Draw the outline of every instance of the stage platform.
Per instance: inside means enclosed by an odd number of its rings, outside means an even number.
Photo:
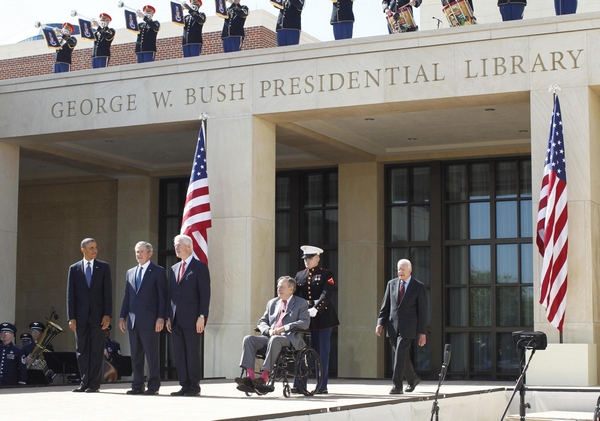
[[[264,396],[248,396],[236,390],[233,380],[216,379],[202,381],[202,397],[170,397],[170,393],[179,389],[177,382],[164,382],[159,396],[130,396],[125,394],[131,384],[123,382],[103,385],[100,394],[72,393],[73,385],[64,385],[0,389],[0,403],[12,419],[42,419],[46,421],[147,420],[163,419],[218,420],[261,420],[274,419],[297,420],[365,420],[370,421],[393,420],[430,420],[437,382],[423,381],[412,394],[389,395],[391,380],[339,379],[330,380],[329,394],[307,397],[295,395],[285,399],[279,383],[274,392]],[[447,381],[440,390],[439,403],[439,419],[458,421],[499,421],[512,392],[515,383],[507,382]],[[536,388],[527,391],[526,400],[532,407],[527,410],[527,420],[592,420],[594,408],[600,392],[600,388]],[[519,394],[517,393],[510,408],[508,420],[519,420]]]

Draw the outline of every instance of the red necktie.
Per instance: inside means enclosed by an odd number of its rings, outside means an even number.
[[[402,303],[401,302],[404,296],[405,292],[405,281],[401,281],[401,285],[399,289],[398,298],[398,303]]]
[[[187,262],[183,261],[181,267],[181,268],[178,279],[177,283],[179,283],[185,272],[185,269],[186,263]]]
[[[285,313],[287,302],[288,301],[284,300],[282,302],[282,306],[280,314],[278,319],[275,325],[275,328],[279,328],[283,326],[282,320],[285,314]]]

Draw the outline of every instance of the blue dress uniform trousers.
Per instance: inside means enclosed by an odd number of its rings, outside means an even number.
[[[95,68],[101,68],[108,67],[109,59],[109,57],[96,57],[92,58],[92,67]]]
[[[555,6],[556,15],[572,14],[576,13],[578,3],[577,0],[554,0]]]
[[[225,38],[222,40],[223,44],[223,50],[225,53],[239,51],[241,50],[242,41],[242,37],[240,36],[230,36],[232,37]]]
[[[341,22],[339,23],[332,24],[334,37],[336,40],[345,39],[351,39],[353,35],[353,22]]]

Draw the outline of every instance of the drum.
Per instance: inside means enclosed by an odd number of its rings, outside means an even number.
[[[414,21],[411,7],[406,6],[398,9],[397,13],[390,13],[387,17],[388,21],[388,25],[391,30],[391,33],[400,33],[416,31],[418,30],[418,26],[416,25]]]
[[[457,26],[473,25],[476,24],[476,19],[473,14],[473,12],[469,3],[467,0],[457,0],[445,4],[442,9],[450,25],[454,27]]]

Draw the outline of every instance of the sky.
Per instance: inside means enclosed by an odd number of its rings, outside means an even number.
[[[117,29],[124,27],[123,9],[117,6],[119,0],[0,0],[0,45],[11,44],[38,34],[40,30],[33,27],[36,20],[44,24],[49,23],[70,22],[77,25],[77,18],[71,17],[71,11],[76,10],[80,14],[90,18],[96,18],[102,12],[107,13],[114,19],[111,26]],[[384,16],[382,12],[380,0],[356,0],[353,7],[355,15],[354,38],[388,34]],[[304,10],[302,14],[302,27],[305,32],[323,41],[333,40],[332,28],[329,22],[331,14],[332,5],[330,0],[306,0]],[[148,3],[158,9],[155,18],[162,23],[171,22],[170,9],[170,0],[126,0],[125,4],[134,9],[140,9]],[[270,4],[268,0],[242,0],[241,3],[249,7],[250,11],[262,9],[277,15],[278,10]],[[214,16],[215,9],[213,0],[205,0],[201,9],[207,16]]]

